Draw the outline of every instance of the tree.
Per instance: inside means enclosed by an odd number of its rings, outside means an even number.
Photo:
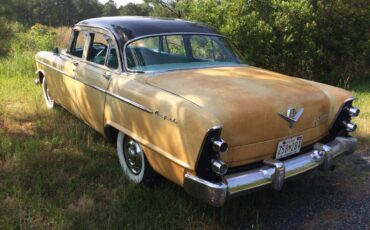
[[[91,18],[100,17],[102,14],[103,8],[104,6],[96,0],[73,0],[73,8],[75,9],[69,9],[75,14],[73,15],[72,16],[72,23],[76,23],[82,20]]]
[[[118,10],[116,4],[113,0],[110,0],[104,4],[102,12],[102,16],[117,16],[118,14]]]
[[[31,26],[37,23],[52,26],[72,25],[81,20],[101,16],[102,12],[103,5],[98,2],[98,0],[34,0],[30,1],[26,0],[11,0],[11,11],[13,16],[12,19],[18,21],[27,26]]]
[[[317,14],[316,22],[317,28],[315,35],[315,42],[317,45],[317,52],[318,56],[314,61],[314,65],[318,67],[314,69],[314,74],[323,78],[327,81],[333,82],[336,79],[340,79],[340,84],[346,84],[350,79],[365,77],[369,78],[370,74],[370,6],[367,0],[358,0],[354,1],[348,0],[341,0],[325,1],[311,0],[312,4]]]
[[[184,5],[184,1],[177,3],[176,8],[181,11],[184,18],[205,23],[218,29],[236,42],[241,51],[247,58],[251,64],[275,70],[279,72],[334,84],[343,84],[356,77],[368,77],[370,73],[370,33],[369,29],[370,21],[370,6],[366,0],[335,0],[331,1],[311,0],[263,0],[255,1],[235,0],[231,1],[223,0],[194,0]]]
[[[150,7],[146,4],[139,4],[129,3],[124,6],[121,6],[118,11],[119,11],[119,15],[128,16],[148,16],[150,12]]]
[[[10,7],[7,3],[6,5],[4,0],[0,0],[0,56],[4,56],[8,53],[10,44],[11,36],[11,29],[8,25],[8,22],[6,18],[8,15],[8,18],[10,14],[9,9]]]
[[[150,6],[151,6],[152,10],[151,11],[151,15],[154,16],[169,17],[182,18],[183,14],[183,9],[185,9],[184,5],[187,5],[185,4],[191,1],[187,0],[144,0],[144,2]]]

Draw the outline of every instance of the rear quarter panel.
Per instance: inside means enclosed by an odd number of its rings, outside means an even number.
[[[355,99],[352,93],[346,90],[336,87],[321,83],[305,80],[303,80],[319,88],[326,94],[328,99],[329,99],[330,105],[329,115],[328,119],[330,123],[330,128],[334,122],[338,114],[341,110],[345,102]]]
[[[111,96],[107,96],[105,110],[105,124],[110,125],[130,136],[138,141],[144,146],[144,150],[151,165],[157,172],[178,184],[182,184],[184,172],[189,171],[194,172],[199,152],[203,142],[205,135],[209,128],[219,123],[211,115],[203,112],[194,104],[182,98],[149,85],[142,81],[129,76],[124,75],[117,78],[112,79],[109,90],[114,93],[143,105],[152,110],[152,113],[144,111],[140,109]],[[163,118],[163,116],[173,119],[171,121]]]

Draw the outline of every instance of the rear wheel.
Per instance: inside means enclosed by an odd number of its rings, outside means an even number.
[[[42,83],[43,94],[45,101],[46,105],[48,109],[52,109],[54,106],[54,101],[50,95],[49,93],[49,89],[46,81],[46,79],[44,76]]]
[[[156,174],[149,164],[146,158],[143,150],[140,144],[130,137],[125,135],[120,131],[117,136],[117,151],[120,163],[124,173],[130,181],[136,184],[150,184],[154,183],[154,181]]]

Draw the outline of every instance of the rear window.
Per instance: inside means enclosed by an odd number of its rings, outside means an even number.
[[[164,35],[144,38],[134,41],[127,45],[125,52],[128,70],[144,72],[148,71],[164,71],[180,69],[214,67],[244,65],[241,57],[235,50],[225,37],[214,35],[208,35],[198,34],[193,35],[186,34],[182,35]]]

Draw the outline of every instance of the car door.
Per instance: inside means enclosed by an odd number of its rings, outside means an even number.
[[[76,70],[78,65],[80,64],[87,54],[88,42],[88,33],[83,31],[74,30],[71,39],[70,46],[66,51],[62,51],[60,58],[64,61],[60,68],[62,76],[57,84],[55,84],[55,89],[58,93],[56,99],[61,105],[72,113],[79,117],[78,103],[75,96],[76,92]]]
[[[103,133],[103,115],[105,102],[106,92],[109,85],[110,79],[120,73],[119,68],[120,64],[119,62],[117,46],[114,40],[109,35],[99,32],[93,31],[89,33],[90,37],[88,52],[85,61],[79,64],[76,70],[76,98],[78,102],[79,111],[82,119],[99,132]]]

